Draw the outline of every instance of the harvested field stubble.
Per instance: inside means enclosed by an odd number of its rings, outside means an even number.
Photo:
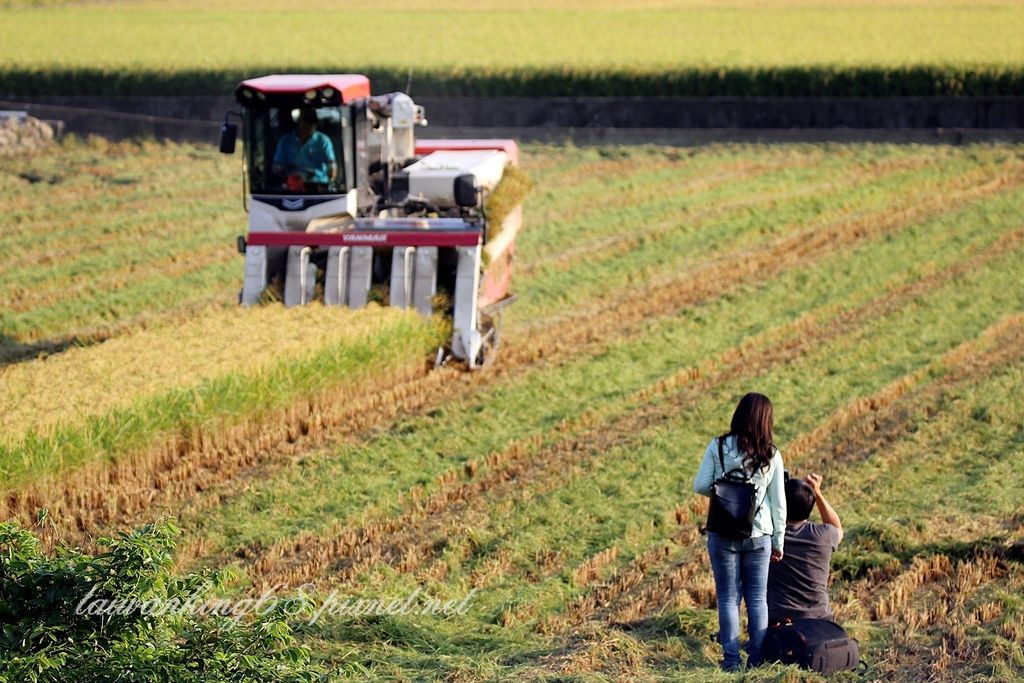
[[[246,442],[247,446],[247,450],[251,450],[252,443],[264,443],[268,445],[277,441],[269,441],[269,442],[264,439],[259,438],[253,435],[250,430],[245,432],[249,437]],[[111,500],[117,500],[117,497],[112,498],[104,496],[100,497],[91,496],[90,499],[100,501],[103,503],[103,510],[111,510]],[[427,391],[427,385],[424,385],[421,390],[418,390],[411,393],[407,392],[403,394],[409,396],[414,402],[411,404],[416,404],[417,396],[423,396],[423,392]],[[789,155],[787,156],[783,156],[784,159],[788,159],[791,162],[799,162],[801,159],[799,155],[795,156]],[[112,519],[107,515],[110,513],[104,513],[98,518],[102,520],[116,521],[116,518]],[[889,167],[890,162],[884,159],[879,162]],[[556,334],[545,335],[550,338],[558,336],[556,328]],[[544,347],[548,343],[542,340],[539,346]],[[439,395],[437,396],[433,396],[434,399],[438,399],[438,403],[441,396]],[[663,301],[667,300],[663,297],[658,299],[659,301]],[[898,167],[903,164],[895,164],[894,166]],[[600,342],[600,337],[594,341]],[[142,471],[148,471],[143,466]],[[71,492],[67,493],[71,495],[75,495]],[[622,309],[622,306],[618,306],[618,308]],[[384,416],[389,415],[388,413],[385,413]],[[638,324],[641,320],[637,319]],[[456,386],[456,390],[458,390],[458,386]],[[229,470],[223,470],[226,471],[231,471]],[[180,449],[175,449],[176,451]],[[37,503],[39,501],[34,501]],[[625,163],[625,161],[621,163]]]
[[[1021,361],[1021,353],[1017,342],[1024,340],[1024,313],[1002,319],[987,329],[977,339],[963,344],[941,358],[933,366],[925,367],[914,375],[926,376],[945,366],[949,366],[954,370],[949,377],[957,377],[958,364],[976,356],[981,348],[993,343],[997,344],[997,351],[979,357],[989,362]],[[838,410],[820,427],[795,439],[794,444],[802,444],[794,453],[787,451],[786,462],[789,467],[799,467],[806,457],[805,453],[816,442],[820,444],[832,436],[843,433],[846,423],[858,414],[863,415],[867,406],[877,410],[901,396],[903,391],[893,391],[891,387],[904,387],[913,381],[912,376],[905,376],[888,385],[871,397],[858,398]],[[644,567],[664,552],[659,546],[635,559],[637,566],[631,566],[620,578],[599,588],[599,595],[585,594],[570,606],[566,615],[559,615],[555,626],[551,623],[541,624],[545,630],[564,630],[580,623],[599,606],[620,597],[622,593],[644,575],[645,571],[637,571],[637,567]],[[707,598],[713,595],[707,582],[708,575],[698,576],[695,562],[707,570],[704,556],[694,544],[698,539],[695,524],[675,537],[676,544],[688,548],[689,561],[683,563],[669,575],[658,581],[662,584],[649,589],[650,598],[658,596],[664,598],[671,594],[671,590],[687,586],[691,587],[691,599],[698,595]],[[630,621],[645,614],[645,602],[636,603],[633,596],[622,601],[619,606],[628,605],[624,612],[615,616],[614,621]],[[800,336],[812,348],[826,340],[815,337],[812,329],[810,334]],[[677,521],[684,517],[677,508],[675,514]],[[696,604],[706,607],[714,606],[705,602]],[[971,367],[978,361],[972,361],[967,367]],[[893,304],[900,305],[896,299]]]
[[[238,590],[305,581],[369,598],[421,588],[456,599],[476,587],[473,609],[459,618],[331,616],[303,631],[308,644],[337,667],[365,678],[714,680],[714,589],[696,526],[706,503],[688,492],[700,451],[745,390],[765,390],[776,402],[779,444],[791,471],[823,470],[830,495],[847,523],[847,540],[837,557],[833,601],[838,615],[862,641],[876,679],[910,680],[921,670],[934,679],[1014,680],[1024,674],[1020,614],[1022,514],[1010,491],[1022,487],[1024,303],[1015,270],[1024,249],[1024,154],[1013,146],[950,147],[784,146],[709,147],[699,150],[527,148],[523,167],[533,180],[514,285],[522,300],[508,314],[501,360],[485,373],[427,372],[424,361],[435,330],[400,332],[378,366],[349,355],[343,380],[322,378],[307,364],[294,393],[256,413],[244,391],[226,405],[248,407],[228,422],[203,422],[121,451],[34,479],[28,470],[7,495],[8,514],[28,520],[37,506],[51,507],[52,538],[78,539],[167,510],[180,513],[187,536],[181,564],[235,564],[250,582]],[[47,360],[5,366],[0,377],[70,377],[111,349],[157,359],[141,340],[173,338],[165,323],[230,328],[230,311],[192,312],[212,297],[225,307],[240,274],[234,265],[141,320],[131,267],[90,248],[106,220],[100,216],[62,234],[87,256],[79,269],[59,258],[52,273],[6,270],[0,291],[21,292],[17,311],[5,314],[4,358],[25,357],[32,345],[58,352]],[[148,203],[161,203],[162,221],[185,217],[178,240],[162,241],[138,266],[177,277],[188,260],[216,262],[218,233],[203,237],[203,219],[215,206],[217,163],[202,150],[175,146],[102,149],[96,141],[64,147],[83,176],[76,181],[41,160],[0,163],[7,179],[27,172],[56,179],[52,189],[71,201],[82,188],[109,186],[123,204],[109,216],[116,254],[147,232],[130,217]],[[41,189],[28,182],[12,195],[11,255],[60,228],[31,206]],[[102,323],[110,342],[59,354],[60,336],[86,334],[87,311],[113,292],[127,302]],[[178,213],[156,155],[197,170],[195,215]],[[195,341],[207,360],[180,377],[196,385],[217,378],[231,355],[212,339]],[[51,302],[65,276],[75,284],[63,319]],[[4,394],[21,431],[35,424],[30,408]],[[281,366],[302,366],[300,344],[280,354]],[[108,417],[117,402],[106,396],[91,414]],[[153,372],[153,382],[176,386],[174,372]],[[31,250],[20,252],[45,271],[47,261]],[[769,668],[763,677],[794,677],[797,673]],[[84,213],[101,210],[79,197]],[[110,180],[139,178],[127,187]]]
[[[236,167],[211,148],[189,145],[162,145],[154,142],[110,143],[96,137],[83,141],[74,138],[62,141],[53,153],[0,160],[0,187],[4,188],[4,210],[0,215],[0,293],[9,303],[0,313],[0,364],[73,342],[94,343],[149,324],[186,320],[200,308],[233,306],[237,301],[238,255],[225,248],[246,220],[237,199]]]
[[[937,404],[945,392],[959,385],[979,382],[990,373],[1022,361],[1021,343],[1024,339],[1024,313],[1001,318],[975,338],[963,343],[921,369],[900,377],[870,396],[858,397],[835,411],[814,429],[798,436],[786,452],[787,466],[796,471],[812,465],[816,469],[824,469],[840,482],[846,481],[843,471],[856,463],[855,457],[866,457],[900,438],[915,415]],[[674,539],[688,559],[679,562],[679,552],[671,557],[676,563],[664,562],[660,571],[650,572],[647,584],[640,589],[621,596],[612,603],[606,617],[613,623],[626,623],[649,617],[669,607],[713,606],[713,586],[702,580],[708,578],[706,556],[693,543],[697,538],[694,533],[682,533]],[[880,576],[874,573],[864,580],[865,585],[876,585]],[[688,522],[698,519],[707,508],[701,505],[697,515],[687,517]],[[846,604],[840,612],[844,618],[852,617]],[[896,611],[890,610],[884,615],[876,611],[875,618],[894,615]],[[677,518],[681,524],[683,515],[677,510]]]
[[[816,321],[801,319],[775,333],[783,340],[763,347],[754,344],[730,350],[724,358],[701,367],[686,368],[622,401],[625,406],[642,406],[621,416],[586,411],[576,420],[560,424],[557,429],[568,436],[546,449],[538,437],[514,442],[505,451],[488,455],[473,471],[472,481],[450,488],[444,479],[440,492],[422,502],[413,496],[411,511],[401,517],[382,521],[359,531],[346,530],[338,536],[311,534],[300,540],[287,540],[279,549],[272,549],[252,568],[259,576],[269,573],[263,585],[286,581],[298,585],[323,572],[332,574],[332,581],[352,581],[362,572],[382,562],[401,564],[401,571],[407,571],[414,557],[416,566],[435,552],[438,529],[443,534],[454,528],[468,528],[462,507],[484,495],[490,498],[529,490],[532,495],[564,484],[568,465],[605,451],[611,445],[638,441],[645,428],[659,423],[704,392],[741,373],[757,374],[758,369],[785,362],[815,349],[825,341],[856,330],[864,320],[894,313],[908,302],[1004,254],[1007,247],[1024,241],[1024,232],[1017,231],[971,260],[888,293],[860,308]],[[292,565],[285,553],[310,553],[297,568]],[[478,504],[488,505],[486,498]],[[452,521],[446,515],[457,515]]]
[[[912,171],[924,167],[924,160],[900,158],[867,161],[851,167],[848,159],[808,159],[805,165],[781,161],[774,165],[743,166],[686,183],[677,182],[669,190],[653,183],[625,193],[616,200],[635,214],[642,230],[622,230],[621,220],[599,207],[575,215],[552,217],[553,229],[563,225],[573,230],[574,247],[543,255],[525,264],[525,274],[535,279],[537,289],[557,290],[580,262],[609,266],[605,280],[627,273],[626,284],[642,279],[643,271],[623,269],[621,261],[646,251],[668,254],[685,254],[711,244],[723,249],[731,235],[719,236],[712,231],[716,223],[732,220],[759,222],[757,235],[782,233],[825,215],[813,216],[802,210],[804,205],[819,208],[833,218],[852,215],[851,206],[861,213],[871,207],[864,205],[865,197],[883,202],[889,195],[879,191],[880,187],[891,193],[903,181],[910,187],[916,179]],[[765,213],[789,207],[801,221],[794,226],[787,216],[780,216],[781,224],[760,220]],[[584,289],[599,278],[593,277],[573,289]],[[678,238],[690,235],[692,241],[680,243]],[[679,172],[678,164],[671,170]]]

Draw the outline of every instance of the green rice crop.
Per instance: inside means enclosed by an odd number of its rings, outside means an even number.
[[[733,3],[655,2],[586,6],[575,0],[524,6],[496,2],[470,7],[433,0],[413,8],[311,3],[281,9],[266,3],[252,7],[188,3],[173,7],[150,1],[0,8],[0,93],[29,95],[48,94],[229,94],[239,80],[268,72],[366,72],[378,92],[404,88],[412,78],[412,95],[621,95],[1018,95],[1024,92],[1023,8],[1017,3],[835,2]],[[381,25],[389,36],[406,38],[381,42]]]
[[[316,305],[295,311],[277,307],[206,313],[181,324],[138,331],[103,343],[0,368],[3,419],[0,434],[0,487],[8,489],[105,458],[114,458],[160,445],[161,441],[202,428],[224,429],[339,386],[371,385],[374,379],[410,366],[417,367],[443,340],[440,329],[414,314],[371,307],[365,311],[333,310]]]

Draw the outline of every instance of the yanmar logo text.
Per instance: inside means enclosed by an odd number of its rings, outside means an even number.
[[[363,243],[386,242],[388,237],[386,233],[345,233],[343,236],[343,242],[350,243]]]

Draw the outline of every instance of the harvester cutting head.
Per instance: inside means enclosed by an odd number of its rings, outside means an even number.
[[[415,128],[427,125],[423,109],[402,92],[371,97],[368,78],[358,75],[285,75],[244,80],[235,90],[242,117],[249,233],[238,241],[246,260],[241,305],[253,305],[279,294],[286,306],[302,305],[318,299],[331,306],[363,307],[371,300],[432,315],[438,313],[451,317],[453,333],[446,355],[466,361],[470,369],[489,363],[497,346],[499,310],[515,298],[509,291],[515,236],[522,222],[518,196],[505,192],[514,208],[498,216],[488,216],[489,197],[521,183],[507,182],[518,162],[518,147],[513,140],[415,140]],[[237,129],[226,121],[222,130],[221,151],[232,152]]]

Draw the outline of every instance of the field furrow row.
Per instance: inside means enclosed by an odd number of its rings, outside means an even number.
[[[646,305],[628,305],[618,304],[617,310],[632,309],[632,325],[643,325],[643,318],[650,314],[655,314],[658,309],[664,309],[667,304],[671,305],[670,310],[676,310],[688,301],[699,300],[700,295],[694,296],[676,296],[679,292],[674,292],[672,288],[666,287],[661,290],[657,299],[643,298],[646,293],[641,289],[637,294],[637,300],[643,300]],[[541,357],[550,357],[553,351],[543,337],[536,340],[534,346],[537,355],[533,358],[526,357],[521,359],[505,360],[501,369],[486,379],[494,382],[503,372],[510,372],[519,365],[526,365]],[[122,504],[116,503],[121,499],[116,495],[112,496],[109,488],[99,488],[103,493],[102,497],[95,499],[102,504],[104,509],[119,508]],[[408,396],[402,400],[407,400],[414,405],[421,405],[434,382],[432,382],[418,390],[410,390]],[[215,441],[222,444],[217,451],[220,457],[220,462],[230,462],[232,458],[226,457],[225,450],[230,451],[232,440],[221,437],[210,437]],[[591,340],[591,345],[598,344],[604,336],[622,334],[625,325],[617,325],[606,333]],[[546,335],[564,339],[565,335],[561,330],[572,325],[573,330],[579,332],[579,327],[570,324],[565,326],[560,326]],[[239,444],[239,449],[247,452],[251,449],[248,443],[253,441],[264,443],[262,439],[252,439],[252,434],[247,432],[247,438],[245,442]],[[684,273],[683,281],[692,287],[695,281],[699,283],[700,279],[688,273]],[[277,433],[296,432],[301,431],[301,426],[292,424],[288,429],[279,429]],[[97,479],[111,478],[98,475],[85,477],[82,481],[88,481],[90,488]],[[401,413],[401,408],[397,408],[392,412],[387,410],[381,418],[383,420]],[[81,508],[83,519],[89,519],[92,515],[87,504]],[[343,420],[334,420],[326,418],[322,420],[325,424],[345,424]],[[439,401],[443,399],[444,392],[430,396],[431,401]],[[138,467],[139,471],[148,473],[154,471],[150,468]],[[177,447],[172,447],[171,451],[176,452],[181,458],[182,450]],[[656,301],[657,308],[647,308],[652,301]],[[107,516],[109,512],[100,517],[110,521],[115,521]],[[956,183],[963,183],[966,178],[958,178]],[[452,395],[463,388],[456,387]],[[167,449],[160,449],[157,453],[165,453]],[[65,492],[62,496],[74,495],[69,492]],[[242,460],[249,460],[251,456],[244,456]],[[128,505],[127,509],[135,509],[134,505]],[[953,204],[957,201],[953,198],[949,204]],[[233,471],[229,466],[224,470]],[[313,408],[312,413],[316,414],[317,410]],[[579,352],[579,348],[571,350]],[[473,380],[477,383],[483,380]],[[563,353],[567,354],[568,348]],[[158,455],[157,460],[162,460]],[[968,175],[967,180],[972,179]],[[674,301],[669,297],[675,297]],[[35,498],[34,503],[38,504]]]
[[[383,562],[395,565],[400,571],[409,571],[433,555],[439,533],[468,525],[458,519],[472,505],[489,505],[494,497],[510,496],[529,490],[531,497],[550,488],[564,485],[566,469],[614,446],[639,440],[646,429],[661,422],[708,389],[738,377],[737,373],[754,375],[813,350],[826,341],[853,331],[866,319],[882,317],[976,267],[1005,255],[1005,250],[1024,239],[1024,231],[1017,231],[977,258],[888,293],[853,311],[811,322],[804,318],[777,331],[782,340],[762,347],[750,344],[728,350],[722,357],[699,368],[686,368],[622,401],[625,406],[642,406],[619,415],[588,412],[558,426],[557,431],[568,435],[543,448],[540,435],[514,442],[504,451],[489,454],[481,463],[466,466],[470,481],[446,488],[422,501],[413,501],[412,508],[400,517],[387,519],[361,529],[347,529],[325,538],[315,534],[299,539],[289,539],[254,562],[253,572],[268,586],[283,580],[296,585],[327,572],[340,582],[350,581],[369,568]],[[458,473],[450,470],[442,479],[456,480]],[[297,565],[287,557],[297,552],[301,559]]]

